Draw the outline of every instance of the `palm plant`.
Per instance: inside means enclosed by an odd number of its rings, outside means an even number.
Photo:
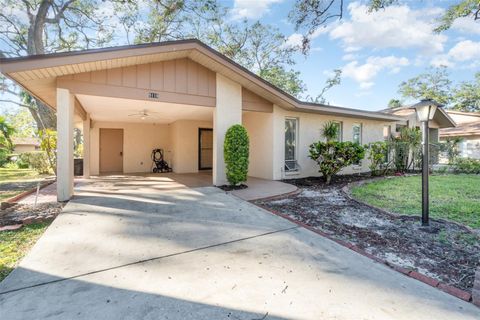
[[[338,123],[333,121],[329,121],[325,123],[322,128],[322,134],[328,142],[336,140],[338,136],[340,128]]]

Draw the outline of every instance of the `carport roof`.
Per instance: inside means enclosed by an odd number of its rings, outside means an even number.
[[[16,82],[28,91],[51,107],[56,109],[56,78],[66,75],[135,65],[181,58],[188,58],[239,83],[244,87],[283,108],[302,112],[315,113],[379,120],[393,121],[404,120],[401,117],[386,113],[361,110],[301,101],[261,78],[222,54],[196,39],[186,39],[173,41],[85,50],[10,58],[0,58],[0,72]]]

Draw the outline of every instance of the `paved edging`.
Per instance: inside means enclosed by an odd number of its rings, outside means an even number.
[[[468,292],[441,282],[436,279],[429,277],[412,270],[409,270],[400,266],[393,264],[383,259],[379,258],[348,242],[340,239],[337,239],[326,233],[302,222],[296,220],[287,215],[259,204],[257,204],[252,201],[252,203],[273,214],[279,216],[307,229],[337,243],[342,246],[347,248],[388,267],[404,275],[422,282],[438,289],[467,302],[472,302],[472,294]],[[479,280],[479,289],[480,287],[480,279]],[[480,303],[475,305],[480,306]],[[480,272],[476,271],[479,275]]]
[[[35,188],[28,189],[17,195],[2,201],[2,203],[14,204],[15,203],[19,200],[37,191],[37,187],[33,187]],[[40,184],[40,190],[54,183],[57,180],[48,180],[50,181],[45,181],[41,183]]]

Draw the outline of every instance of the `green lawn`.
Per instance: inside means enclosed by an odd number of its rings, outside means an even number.
[[[480,175],[438,175],[436,176],[430,176],[430,215],[434,218],[442,218],[458,222],[474,228],[480,228]],[[407,177],[399,177],[379,180],[352,188],[353,197],[372,205],[400,214],[417,215],[421,216],[421,176],[411,176]]]
[[[43,223],[33,224],[25,226],[19,230],[13,231],[4,231],[0,232],[0,281],[2,281],[16,266],[20,260],[30,249],[44,232],[50,223]]]
[[[35,170],[27,169],[14,169],[0,168],[0,182],[14,181],[21,180],[29,180],[36,179],[40,178],[40,176]]]

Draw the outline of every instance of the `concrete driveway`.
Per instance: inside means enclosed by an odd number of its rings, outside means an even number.
[[[412,279],[406,277],[317,235],[213,187],[190,188],[167,178],[150,178],[132,177],[120,179],[105,179],[78,186],[76,198],[69,203],[17,269],[0,284],[0,319],[300,319],[464,319],[479,319],[480,309]]]

